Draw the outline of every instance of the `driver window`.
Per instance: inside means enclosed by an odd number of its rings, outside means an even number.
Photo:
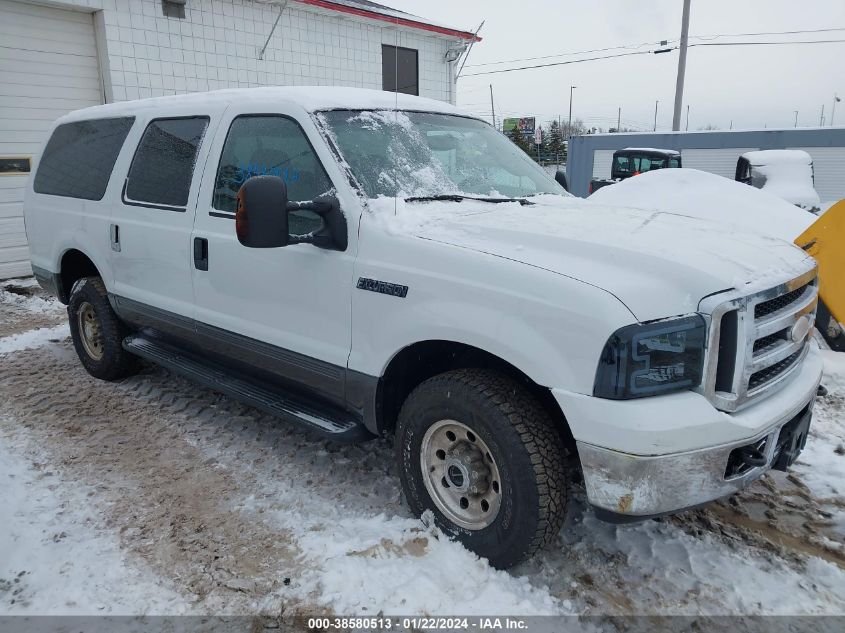
[[[236,196],[242,184],[250,177],[261,175],[273,175],[282,178],[287,186],[290,201],[305,201],[331,194],[333,187],[310,143],[298,123],[289,118],[277,115],[244,115],[236,118],[231,125],[222,152],[216,180],[212,206],[217,210],[232,213],[236,210]],[[290,215],[290,234],[305,235],[321,228],[323,220],[316,214],[309,211],[298,211]]]

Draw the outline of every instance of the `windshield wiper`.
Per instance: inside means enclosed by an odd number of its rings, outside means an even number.
[[[469,196],[458,194],[439,194],[441,195],[412,197],[405,198],[406,202],[450,201],[455,202],[460,202],[464,200],[471,200],[494,203],[518,202],[521,206],[532,205],[535,203],[524,198],[501,198],[479,197]]]

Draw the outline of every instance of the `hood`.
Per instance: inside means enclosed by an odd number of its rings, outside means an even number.
[[[645,321],[693,312],[703,297],[725,290],[747,288],[749,293],[781,282],[807,271],[807,255],[798,247],[775,238],[737,231],[702,219],[672,213],[605,206],[585,200],[541,195],[532,206],[522,206],[517,203],[445,202],[401,203],[393,213],[380,214],[394,229],[433,241],[502,257],[582,281],[612,293],[623,302],[638,320]]]

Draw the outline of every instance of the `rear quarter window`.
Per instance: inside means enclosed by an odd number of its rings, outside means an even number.
[[[127,177],[124,202],[180,210],[186,207],[197,157],[209,120],[207,116],[152,120],[148,125],[139,143]]]
[[[34,191],[38,193],[91,200],[101,200],[104,195],[116,160],[134,121],[134,117],[87,120],[60,125],[55,129],[44,150],[33,183]]]

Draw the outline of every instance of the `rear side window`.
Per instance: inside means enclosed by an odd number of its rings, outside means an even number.
[[[126,182],[124,203],[181,210],[186,207],[198,151],[209,121],[208,116],[187,118],[160,119],[150,122],[141,139],[132,162]]]
[[[33,184],[35,192],[45,194],[92,200],[102,200],[116,160],[134,121],[134,117],[120,118],[90,120],[64,124],[57,127],[48,141],[38,167]]]

